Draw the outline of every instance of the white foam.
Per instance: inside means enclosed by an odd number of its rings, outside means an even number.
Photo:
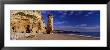
[[[85,37],[97,38],[101,38],[99,37],[90,36],[84,35],[72,34],[67,34],[69,35],[73,35]]]

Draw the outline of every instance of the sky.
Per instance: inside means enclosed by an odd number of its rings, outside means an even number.
[[[100,11],[98,10],[42,10],[41,13],[44,18],[45,23],[47,26],[48,17],[47,16],[48,14],[52,14],[53,16],[53,20],[54,30],[60,30],[73,31],[88,32],[99,32],[100,30]]]

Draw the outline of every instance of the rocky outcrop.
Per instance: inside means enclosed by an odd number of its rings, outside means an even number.
[[[11,23],[10,26],[11,24],[11,33],[37,33],[41,34],[46,33],[46,27],[42,16],[41,15],[41,11],[35,10],[11,10],[10,13],[11,11],[10,17],[11,15],[11,21],[10,19]]]
[[[50,14],[48,15],[48,19],[47,30],[47,34],[53,33],[53,18],[52,14]]]

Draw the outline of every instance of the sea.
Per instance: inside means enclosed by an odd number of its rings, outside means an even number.
[[[100,32],[81,32],[79,33],[60,33],[62,34],[75,35],[84,36],[91,37],[95,37],[100,38]]]
[[[71,33],[74,34],[83,35],[88,36],[99,37],[100,37],[100,32],[82,32],[78,33]]]

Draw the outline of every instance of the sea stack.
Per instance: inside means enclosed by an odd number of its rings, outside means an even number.
[[[48,19],[47,30],[47,34],[52,34],[53,32],[53,15],[52,14],[48,14]]]

